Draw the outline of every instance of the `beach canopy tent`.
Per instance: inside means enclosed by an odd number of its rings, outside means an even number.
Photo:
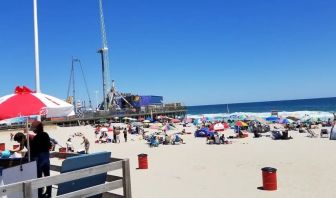
[[[215,134],[214,133],[214,132],[209,130],[209,128],[204,127],[200,129],[195,132],[195,137],[206,137],[210,135],[210,136]]]
[[[279,118],[274,116],[271,116],[264,119],[267,121],[270,122],[275,122],[279,120]]]
[[[16,86],[14,94],[7,95],[0,98],[0,120],[8,119],[9,118],[22,117],[34,115],[43,115],[48,118],[55,117],[63,117],[75,115],[73,105],[70,104],[60,99],[56,98],[52,96],[41,93],[37,93],[24,86],[22,87]]]

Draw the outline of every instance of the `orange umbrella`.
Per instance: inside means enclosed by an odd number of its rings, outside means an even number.
[[[245,122],[239,121],[238,121],[234,124],[237,126],[241,127],[244,126],[242,127],[247,126],[248,126]]]

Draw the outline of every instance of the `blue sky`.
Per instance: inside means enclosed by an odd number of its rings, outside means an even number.
[[[326,0],[191,0],[104,0],[104,11],[110,59],[110,75],[120,91],[144,95],[163,95],[166,102],[181,101],[187,105],[214,104],[290,99],[327,97],[336,95],[334,87],[336,68],[336,1]],[[101,47],[98,0],[38,0],[41,84],[42,92],[61,98],[66,98],[72,55],[80,59],[84,69],[93,103],[96,103],[95,90],[99,91],[99,99],[102,92],[102,84],[100,58],[96,51]],[[33,0],[2,0],[0,8],[0,66],[2,73],[1,77],[0,96],[12,93],[16,85],[27,85],[35,90],[33,23]],[[83,81],[77,66],[76,83],[76,91],[80,99],[87,100]]]

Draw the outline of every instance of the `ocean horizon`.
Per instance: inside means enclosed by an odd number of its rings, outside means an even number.
[[[227,104],[217,104],[207,105],[187,106],[187,114],[192,116],[208,114],[221,114],[244,113],[271,113],[271,111],[286,112],[288,113],[293,112],[312,112],[329,113],[336,112],[336,97],[330,97],[326,98],[301,99],[291,100],[268,101],[260,102],[235,103]]]

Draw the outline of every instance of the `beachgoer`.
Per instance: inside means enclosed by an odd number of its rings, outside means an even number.
[[[126,127],[123,132],[124,137],[125,141],[126,143],[127,141],[127,134],[128,136],[127,132]]]
[[[49,149],[51,148],[51,144],[49,134],[44,131],[42,122],[38,121],[34,121],[31,126],[30,130],[31,130],[36,134],[34,138],[33,139],[31,146],[32,144],[31,150],[32,148],[32,159],[36,160],[37,168],[37,177],[40,178],[44,175],[46,178],[46,176],[50,176],[50,162]],[[47,186],[45,194],[42,194],[43,189],[41,188],[38,189],[38,197],[51,197],[51,190],[52,192],[51,186]]]
[[[72,145],[71,138],[68,138],[67,142],[66,143],[67,151],[70,152],[74,152],[73,143]]]
[[[216,144],[220,144],[220,139],[218,134],[217,133],[214,137],[214,143]]]
[[[27,138],[25,134],[21,132],[19,132],[14,135],[13,140],[19,143],[21,145],[15,149],[10,150],[11,153],[17,152],[22,154],[22,156],[23,158],[26,154],[28,150],[28,147]],[[30,145],[35,135],[31,134],[29,134],[29,141]],[[31,150],[28,151],[31,153]]]
[[[223,133],[220,137],[220,143],[223,144],[225,143],[225,137]]]
[[[50,151],[51,149],[51,151],[55,151],[55,147],[58,143],[55,139],[50,137],[51,147]]]
[[[83,138],[83,142],[80,144],[84,144],[85,152],[87,155],[89,151],[90,144],[89,140],[84,136],[81,138]]]
[[[12,133],[10,133],[10,141],[13,141],[14,134]]]

